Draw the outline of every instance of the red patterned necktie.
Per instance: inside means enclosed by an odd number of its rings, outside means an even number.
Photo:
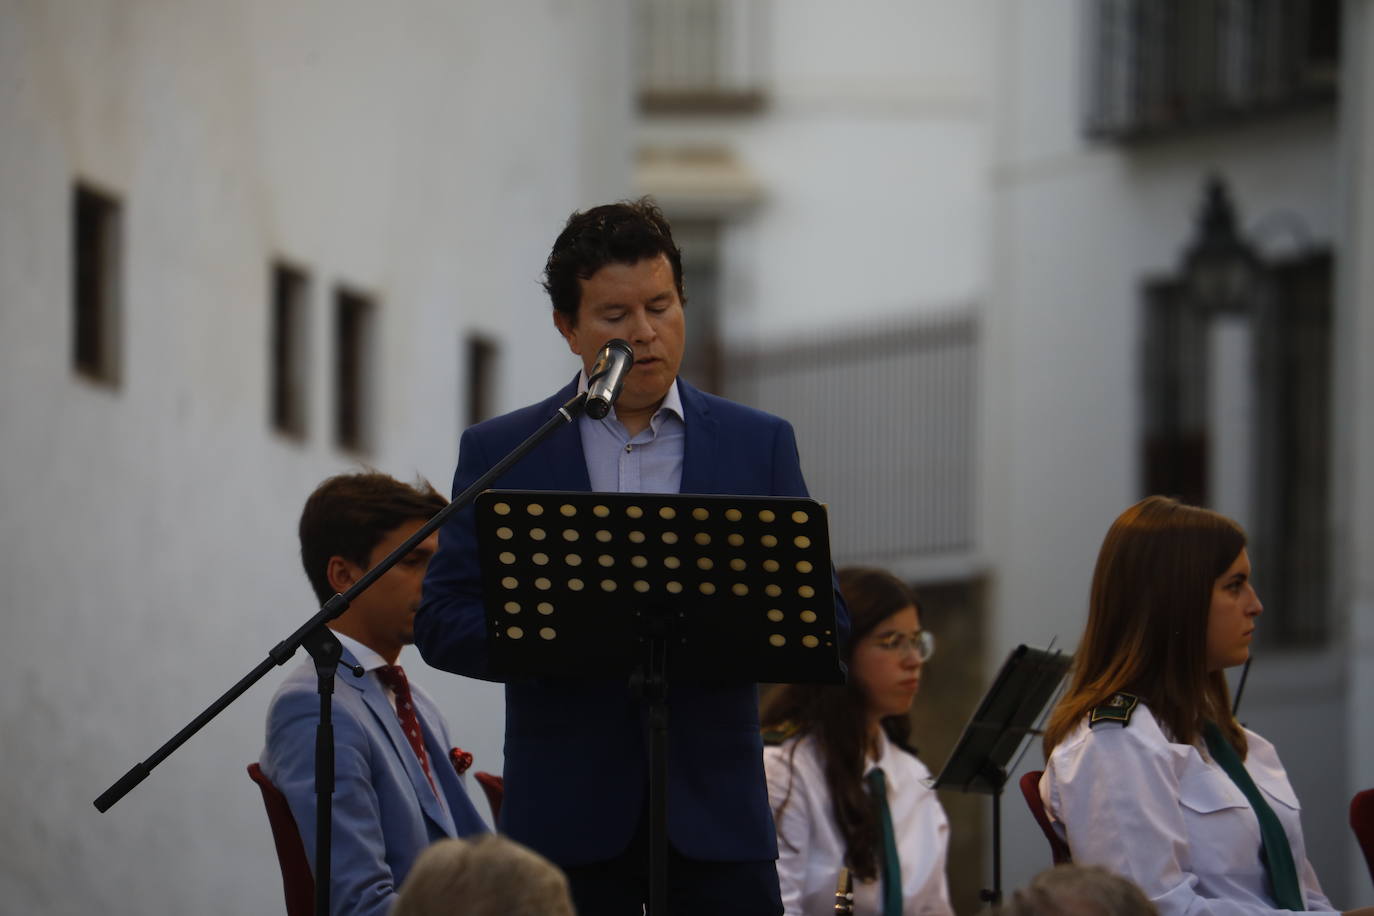
[[[395,696],[396,711],[403,730],[422,767],[432,789],[437,797],[438,793],[424,747],[423,737],[406,676],[402,667],[393,665],[375,669],[380,682],[391,688]]]

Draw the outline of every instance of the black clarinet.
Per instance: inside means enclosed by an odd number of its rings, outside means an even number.
[[[854,897],[852,887],[852,876],[848,867],[842,867],[839,873],[835,896],[834,913],[838,916],[852,916]]]

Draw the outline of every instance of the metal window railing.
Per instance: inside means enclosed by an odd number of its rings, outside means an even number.
[[[1339,58],[1340,0],[1087,0],[1086,131],[1102,139],[1128,141],[1249,116],[1327,102],[1335,96]]]
[[[635,6],[637,35],[639,92],[641,108],[652,111],[750,111],[763,106],[764,80],[768,64],[768,0],[637,0]]]
[[[726,394],[787,418],[795,427],[809,488],[815,497],[829,504],[832,553],[838,561],[902,561],[970,557],[975,547],[975,515],[978,324],[970,310],[878,324],[840,340],[829,334],[775,349],[731,353],[724,361]]]

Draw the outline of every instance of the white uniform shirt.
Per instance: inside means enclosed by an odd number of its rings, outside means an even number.
[[[1213,914],[1217,916],[1253,916],[1280,913],[1267,889],[1267,876],[1260,858],[1261,838],[1257,817],[1240,789],[1221,768],[1195,746],[1173,743],[1143,703],[1136,707],[1128,725],[1103,721],[1090,730],[1086,720],[1053,750],[1040,783],[1041,798],[1078,864],[1099,864],[1132,880],[1153,900],[1161,914]],[[1287,833],[1308,911],[1333,911],[1306,856],[1298,801],[1272,744],[1247,729],[1248,753],[1244,765]]]
[[[836,824],[824,774],[824,766],[813,738],[803,737],[765,748],[764,757],[770,800],[778,832],[779,857],[777,867],[785,916],[833,916],[837,879],[844,862],[845,844]],[[929,788],[930,772],[919,759],[889,742],[883,734],[879,759],[866,761],[865,774],[875,766],[883,769],[901,866],[904,916],[947,916],[952,913],[946,878],[946,864],[949,834],[948,820],[933,790]],[[876,916],[881,913],[881,875],[876,881],[854,883],[854,913],[858,916]]]

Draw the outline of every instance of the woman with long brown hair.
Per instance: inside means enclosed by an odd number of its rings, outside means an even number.
[[[839,584],[851,616],[851,637],[846,659],[850,678],[845,686],[791,685],[776,689],[765,702],[761,718],[766,738],[765,767],[778,836],[778,873],[786,916],[833,914],[838,874],[847,867],[854,877],[854,913],[893,916],[900,914],[951,914],[945,871],[949,824],[929,783],[930,774],[910,746],[909,708],[919,686],[922,667],[933,651],[933,636],[921,628],[917,597],[903,582],[882,570],[852,567],[839,570]]]
[[[1233,520],[1214,512],[1154,495],[1130,507],[1116,519],[1104,539],[1093,576],[1088,621],[1076,654],[1070,687],[1053,712],[1045,736],[1046,770],[1039,787],[1048,811],[1068,843],[1075,863],[1102,865],[1136,882],[1163,914],[1265,914],[1298,910],[1332,910],[1306,857],[1297,799],[1273,746],[1233,717],[1224,669],[1244,663],[1262,606],[1253,586],[1245,534]]]

